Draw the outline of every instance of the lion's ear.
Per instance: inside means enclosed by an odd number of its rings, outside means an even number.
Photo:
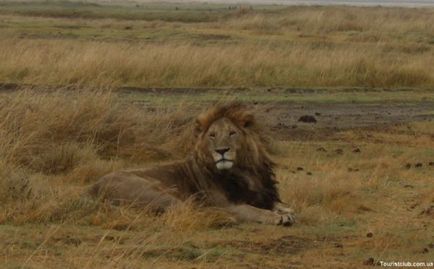
[[[253,126],[254,126],[255,122],[255,118],[253,114],[247,113],[245,114],[244,114],[241,120],[241,125],[245,128],[249,128]]]
[[[195,120],[194,129],[194,134],[195,136],[199,136],[200,133],[202,133],[204,128],[203,129],[203,124],[200,118],[198,118]]]

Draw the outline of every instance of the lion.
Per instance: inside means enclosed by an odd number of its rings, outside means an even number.
[[[197,117],[194,132],[195,143],[188,157],[182,161],[178,161],[145,169],[136,169],[114,172],[104,176],[91,186],[89,194],[116,203],[132,203],[136,206],[146,207],[156,212],[161,212],[192,197],[194,201],[203,206],[209,206],[223,209],[228,212],[239,222],[252,222],[288,226],[292,225],[295,220],[292,210],[284,206],[280,199],[273,170],[275,164],[270,158],[264,139],[252,113],[243,105],[239,103],[225,105],[219,105],[211,108]]]

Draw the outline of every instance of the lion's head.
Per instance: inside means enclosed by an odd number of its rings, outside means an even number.
[[[196,121],[196,131],[198,139],[196,143],[196,152],[199,158],[206,163],[209,168],[213,168],[219,171],[229,171],[236,168],[241,169],[248,167],[257,168],[262,165],[271,165],[268,155],[263,144],[263,140],[258,134],[258,128],[253,115],[246,107],[237,103],[235,104],[217,106],[200,115]]]

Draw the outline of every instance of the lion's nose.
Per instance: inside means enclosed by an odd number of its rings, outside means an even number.
[[[220,154],[223,155],[231,149],[229,148],[219,148],[221,149],[216,149],[215,151]]]

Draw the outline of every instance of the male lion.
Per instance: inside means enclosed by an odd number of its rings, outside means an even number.
[[[139,169],[114,172],[99,179],[90,189],[90,193],[113,202],[122,202],[133,203],[137,206],[145,206],[156,211],[163,211],[167,208],[191,197],[203,205],[223,208],[232,214],[238,220],[288,226],[294,224],[294,218],[291,210],[282,206],[276,186],[275,175],[273,171],[274,163],[269,157],[252,114],[251,115],[241,103],[214,107],[198,117],[196,121],[195,135],[197,139],[194,148],[189,157],[182,161],[147,169]]]

